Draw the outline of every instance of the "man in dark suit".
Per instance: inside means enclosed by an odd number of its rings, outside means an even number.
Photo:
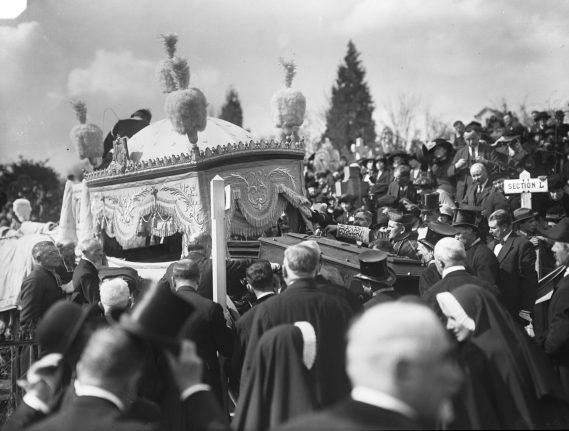
[[[350,396],[329,408],[297,418],[278,428],[279,431],[310,430],[335,431],[414,429],[434,429],[435,424],[447,419],[441,413],[454,393],[459,389],[462,378],[461,371],[449,355],[451,345],[443,327],[432,311],[422,305],[410,303],[388,302],[370,308],[354,323],[349,332],[347,350],[347,371],[353,386]]]
[[[474,163],[470,169],[470,175],[472,179],[472,183],[467,189],[466,194],[461,203],[471,206],[480,208],[483,217],[487,217],[495,211],[501,209],[509,211],[509,204],[503,193],[493,188],[492,183],[489,179],[487,171],[485,167],[482,163]]]
[[[411,215],[398,212],[388,212],[389,221],[388,224],[389,240],[395,253],[399,256],[406,257],[417,260],[419,259],[417,252],[417,232],[412,230],[412,223],[417,220]]]
[[[320,406],[328,405],[346,395],[349,390],[349,383],[345,371],[345,360],[342,353],[345,347],[344,336],[354,312],[348,304],[333,295],[325,293],[318,286],[315,280],[320,260],[320,256],[313,246],[302,243],[287,247],[284,254],[283,274],[287,287],[284,292],[257,306],[256,314],[252,325],[241,377],[241,389],[243,389],[252,368],[257,365],[253,362],[255,349],[262,334],[271,328],[280,324],[307,321],[314,327],[317,335],[317,348],[316,361],[313,369],[315,381],[317,401]],[[290,383],[293,391],[294,381]]]
[[[144,353],[144,345],[116,326],[98,330],[90,339],[77,366],[77,378],[75,384],[76,398],[56,413],[37,423],[29,429],[36,431],[72,431],[79,429],[89,431],[155,430],[160,429],[159,424],[145,422],[125,417],[125,412],[128,407],[129,400],[134,399],[138,382],[141,376],[141,358]],[[230,429],[222,413],[206,386],[200,384],[201,361],[197,355],[193,343],[184,340],[181,346],[181,352],[178,358],[169,355],[170,367],[180,390],[191,429]]]
[[[467,271],[484,281],[494,286],[498,286],[499,276],[499,264],[495,255],[482,240],[479,233],[479,226],[480,220],[478,208],[464,206],[459,209],[455,209],[453,221],[453,226],[457,231],[455,238],[463,243],[466,251],[466,267]]]
[[[21,289],[20,298],[21,309],[20,314],[20,326],[33,328],[52,304],[65,296],[60,287],[60,281],[55,272],[56,268],[60,266],[62,262],[61,256],[56,246],[51,241],[43,241],[34,245],[32,249],[32,254],[35,264],[34,268],[28,276],[23,280]]]
[[[494,237],[494,241],[489,244],[490,249],[495,253],[499,263],[500,273],[499,277],[502,302],[514,319],[524,326],[531,322],[531,315],[533,311],[537,293],[537,275],[535,266],[536,254],[532,244],[525,238],[512,230],[512,219],[510,214],[503,210],[498,210],[491,214],[488,220],[490,233]]]
[[[72,301],[80,305],[87,304],[96,304],[100,301],[99,288],[99,276],[97,267],[101,265],[104,257],[103,247],[100,241],[94,238],[90,238],[81,242],[80,247],[82,254],[81,258],[73,274],[73,286],[74,290],[71,297]]]
[[[204,382],[211,386],[219,401],[222,402],[222,389],[218,352],[229,359],[233,346],[233,333],[226,323],[222,307],[216,303],[199,295],[197,291],[199,280],[199,266],[191,260],[187,259],[176,262],[173,268],[173,282],[176,293],[194,306],[195,310],[191,317],[184,327],[183,332],[185,338],[193,341],[196,345],[198,354],[204,362]]]
[[[256,301],[252,308],[243,314],[237,321],[235,325],[235,341],[231,361],[231,371],[230,379],[233,390],[238,391],[241,370],[252,324],[255,316],[258,305],[275,296],[272,267],[269,261],[261,260],[249,266],[246,277],[247,289],[255,295]]]
[[[398,206],[402,208],[405,203],[417,204],[417,191],[410,178],[410,168],[406,165],[399,165],[394,169],[393,180],[388,188],[386,196],[377,200],[376,202],[376,206],[385,206],[387,205]]]
[[[130,118],[117,121],[110,132],[107,135],[104,141],[103,163],[100,168],[106,168],[112,159],[112,155],[114,147],[113,145],[114,141],[120,137],[125,137],[129,138],[144,128],[149,125],[152,117],[151,112],[147,109],[139,109],[132,114]]]
[[[546,331],[537,338],[537,342],[542,346],[552,362],[560,378],[561,383],[566,393],[569,393],[569,271],[565,270],[563,277],[557,284],[554,289],[551,297],[548,309],[548,323]],[[569,266],[569,218],[564,218],[556,225],[549,229],[542,232],[545,236],[554,241],[553,250],[555,254],[557,265],[562,265]]]
[[[456,180],[456,199],[459,203],[464,197],[468,186],[472,185],[472,178],[470,175],[470,169],[473,164],[477,163],[481,163],[485,165],[491,178],[500,168],[502,162],[498,153],[489,145],[480,142],[480,136],[481,124],[472,121],[466,128],[465,134],[466,146],[457,149],[452,162],[447,171],[448,176]]]
[[[488,290],[497,295],[498,292],[495,286],[488,284],[477,277],[467,272],[465,267],[466,261],[466,253],[464,249],[464,245],[456,239],[452,238],[443,238],[437,242],[434,251],[435,264],[438,270],[441,275],[442,279],[427,289],[423,296],[424,301],[435,310],[438,310],[438,305],[436,299],[437,294],[445,291],[451,292],[456,288],[463,285],[470,284],[480,286]]]

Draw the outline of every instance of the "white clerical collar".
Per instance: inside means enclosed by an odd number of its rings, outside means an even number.
[[[357,386],[352,389],[351,394],[352,399],[364,403],[388,410],[397,412],[407,417],[411,418],[416,416],[415,410],[407,404],[400,400],[386,393],[366,387],[361,386]]]
[[[124,411],[125,407],[124,403],[116,395],[111,392],[104,389],[96,386],[86,385],[81,384],[78,380],[74,380],[74,386],[75,392],[78,397],[83,396],[90,396],[107,400],[117,407],[120,411]]]
[[[442,278],[443,278],[450,273],[453,272],[461,270],[465,270],[465,267],[462,265],[455,265],[457,266],[452,266],[444,269],[442,273]]]

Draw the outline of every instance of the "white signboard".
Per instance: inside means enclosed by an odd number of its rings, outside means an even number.
[[[531,178],[527,178],[525,179],[520,179],[504,180],[504,193],[509,194],[530,193],[534,193],[547,192],[548,188],[547,179]]]

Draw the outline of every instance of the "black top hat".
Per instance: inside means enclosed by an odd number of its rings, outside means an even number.
[[[513,211],[513,223],[517,223],[534,218],[538,215],[538,212],[529,208],[519,208]]]
[[[421,210],[430,211],[439,210],[439,192],[433,192],[429,193],[420,194],[420,200],[419,205]]]
[[[445,223],[437,222],[429,222],[423,237],[422,237],[417,240],[426,246],[433,250],[437,242],[441,239],[445,237],[453,237],[456,233],[456,229],[449,225]]]
[[[387,263],[388,253],[384,251],[376,250],[370,250],[364,252],[359,255],[360,273],[354,276],[360,279],[388,285],[394,284],[396,278],[395,272],[391,269]]]
[[[148,122],[150,122],[152,117],[150,110],[146,109],[140,109],[136,111],[131,115],[131,118],[138,117],[143,119]]]
[[[534,118],[534,120],[537,121],[541,119],[542,119],[546,120],[550,118],[550,117],[549,113],[545,111],[540,111]]]
[[[179,348],[178,337],[181,330],[188,319],[194,311],[193,305],[171,291],[167,284],[161,284],[147,291],[140,302],[134,308],[131,313],[122,316],[119,324],[126,331],[142,339],[168,348],[176,352]]]
[[[564,217],[556,224],[550,228],[546,229],[539,229],[542,235],[555,241],[560,242],[569,243],[569,217]]]
[[[547,180],[548,182],[548,190],[553,190],[562,188],[566,185],[566,181],[563,175],[559,174],[554,174],[550,176],[549,176]]]
[[[45,354],[52,353],[59,353],[65,356],[70,350],[88,319],[96,310],[96,306],[92,306],[82,307],[77,304],[63,300],[57,302],[49,308],[37,325],[36,335],[39,344],[42,350]]]
[[[452,226],[469,226],[474,228],[478,228],[480,211],[478,207],[464,205],[454,210],[454,214]]]

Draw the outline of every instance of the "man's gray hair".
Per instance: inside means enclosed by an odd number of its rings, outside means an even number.
[[[436,243],[434,250],[434,259],[441,261],[445,264],[445,267],[460,265],[464,265],[466,261],[466,252],[463,243],[454,238],[446,237],[448,238],[443,238]]]
[[[284,264],[288,269],[296,274],[308,274],[315,273],[320,260],[320,255],[314,247],[303,243],[299,243],[288,247],[284,253]]]
[[[93,249],[98,246],[102,248],[102,244],[100,240],[96,238],[89,238],[82,240],[79,244],[79,248],[82,252],[89,251]]]
[[[470,172],[478,171],[483,172],[487,174],[488,173],[486,168],[484,164],[480,163],[474,163],[470,168]]]
[[[128,305],[130,297],[130,293],[128,283],[121,278],[113,278],[111,279],[106,279],[101,282],[99,289],[101,303],[106,311],[110,309],[125,309]]]

